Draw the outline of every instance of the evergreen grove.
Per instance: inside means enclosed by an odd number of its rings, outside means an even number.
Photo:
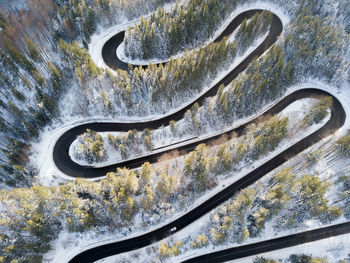
[[[80,232],[107,227],[109,231],[113,232],[117,229],[126,228],[133,223],[134,216],[143,211],[147,223],[151,224],[146,218],[151,218],[159,202],[184,202],[183,195],[189,201],[218,184],[217,176],[235,171],[239,163],[256,159],[277,147],[280,141],[287,136],[288,118],[280,118],[276,116],[263,122],[251,125],[242,140],[234,139],[221,145],[209,147],[202,144],[186,156],[183,169],[177,174],[168,173],[160,167],[156,168],[146,162],[139,171],[122,169],[107,174],[107,178],[97,182],[91,182],[81,179],[55,187],[35,186],[28,188],[20,188],[0,191],[0,205],[7,207],[8,212],[0,215],[0,226],[3,230],[1,246],[3,260],[7,261],[23,258],[27,260],[38,260],[41,254],[49,249],[49,242],[56,238],[60,231]],[[318,217],[325,222],[337,217],[342,212],[338,208],[325,206],[327,202],[324,198],[325,192],[330,185],[322,182],[316,176],[307,176],[297,179],[285,169],[275,175],[266,191],[265,202],[260,202],[262,194],[251,188],[244,190],[232,200],[241,200],[240,195],[249,192],[252,199],[249,203],[257,202],[258,206],[254,205],[255,210],[270,211],[271,215],[264,214],[267,220],[278,213],[291,199],[303,200],[298,212],[291,214],[285,219],[288,227],[292,227],[291,220],[299,217],[301,222],[309,218]],[[240,224],[252,236],[257,235],[263,228],[263,223],[256,227],[254,218],[263,215],[251,212],[253,217],[248,220],[245,225]],[[223,238],[220,233],[210,230],[213,236],[209,238],[218,242]],[[312,188],[313,199],[309,199],[310,192]],[[181,252],[181,246],[177,243],[177,249]],[[319,195],[314,195],[316,191],[320,191]],[[191,246],[200,247],[199,243]],[[305,190],[305,196],[301,195]]]

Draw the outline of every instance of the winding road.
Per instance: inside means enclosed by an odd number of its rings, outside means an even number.
[[[273,115],[280,112],[294,101],[304,98],[327,96],[332,96],[334,101],[331,111],[331,117],[324,126],[298,142],[227,187],[206,201],[170,223],[140,236],[91,248],[75,256],[69,262],[79,262],[84,263],[93,262],[106,257],[142,248],[168,237],[172,228],[177,227],[172,233],[179,231],[197,220],[230,198],[239,191],[249,186],[297,154],[335,132],[344,125],[346,114],[339,100],[327,92],[317,89],[311,88],[296,91],[282,99],[273,107],[265,111],[262,115]],[[64,173],[72,177],[95,178],[103,176],[108,172],[113,171],[118,167],[138,168],[146,161],[154,163],[159,156],[169,151],[169,149],[131,160],[124,161],[114,165],[98,168],[82,166],[72,161],[69,155],[69,147],[76,137],[89,129],[97,131],[126,131],[134,129],[142,130],[146,128],[154,129],[167,124],[172,120],[180,120],[184,114],[194,103],[192,102],[175,113],[156,120],[136,123],[118,123],[114,122],[106,123],[90,123],[77,126],[64,133],[57,141],[53,150],[53,157],[56,167]],[[212,253],[185,261],[186,262],[222,262],[247,256],[317,240],[350,232],[350,223],[329,227],[294,235]],[[269,34],[261,45],[260,45],[234,69],[219,82],[199,98],[197,102],[201,105],[207,97],[215,95],[220,85],[227,85],[241,73],[255,57],[259,57],[270,47],[275,43],[283,28],[281,20],[274,14]],[[107,41],[102,50],[102,56],[106,64],[113,69],[127,69],[128,65],[116,57],[116,49],[124,39],[124,31]],[[245,18],[249,18],[262,10],[252,10],[242,13],[233,20],[215,41],[219,41],[234,31]],[[209,143],[220,137],[224,133],[202,140],[198,140],[176,148],[180,151],[191,151],[200,143]],[[226,132],[229,136],[234,131],[239,134],[243,134],[247,125],[257,120],[255,119],[237,128]]]
[[[207,97],[214,96],[222,84],[226,86],[231,83],[233,79],[237,77],[239,73],[243,72],[254,58],[261,55],[271,46],[275,43],[283,28],[281,20],[274,14],[269,34],[261,44],[252,52],[235,68],[217,83],[195,101],[178,110],[174,113],[155,120],[143,122],[117,123],[119,122],[101,123],[92,123],[79,125],[69,130],[60,136],[55,145],[53,151],[53,159],[56,166],[63,173],[71,177],[80,178],[98,178],[104,176],[111,171],[115,171],[117,167],[137,168],[146,161],[152,162],[156,162],[157,158],[164,153],[169,152],[165,150],[158,154],[151,154],[144,157],[131,160],[99,168],[95,168],[86,166],[82,166],[74,162],[68,154],[70,146],[77,137],[89,129],[99,132],[109,131],[110,132],[116,131],[143,130],[146,128],[155,129],[161,127],[162,125],[166,126],[172,120],[178,121],[183,118],[185,112],[193,106],[196,102],[201,106]],[[116,54],[116,48],[122,43],[124,35],[124,31],[107,41],[102,50],[102,56],[106,64],[113,69],[127,69],[129,65],[119,60]],[[263,10],[251,10],[241,14],[235,18],[214,41],[220,41],[226,36],[230,35],[241,23],[245,17],[246,19]],[[192,150],[195,148],[188,145],[186,150]],[[194,144],[198,145],[201,141],[198,141]]]

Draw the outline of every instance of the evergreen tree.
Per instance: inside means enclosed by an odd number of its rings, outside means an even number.
[[[206,146],[203,144],[201,144],[196,147],[196,149],[187,156],[184,162],[184,166],[183,171],[184,175],[190,178],[192,183],[190,184],[195,190],[200,192],[206,189],[209,185],[208,176],[209,176],[208,171],[208,161],[206,157],[207,156],[206,151]]]

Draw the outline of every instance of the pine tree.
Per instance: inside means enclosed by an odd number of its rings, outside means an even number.
[[[153,179],[155,174],[154,170],[152,166],[149,162],[146,162],[142,165],[140,173],[141,179],[141,184],[145,186],[148,185],[152,185]]]
[[[338,140],[336,142],[336,146],[340,154],[347,157],[348,156],[350,156],[350,135],[345,135],[347,136],[344,136]]]
[[[208,242],[208,237],[207,239],[206,235],[202,234],[203,235],[198,235],[194,241],[192,242],[191,247],[196,248],[200,248],[206,246]]]
[[[154,194],[152,188],[150,186],[146,185],[145,188],[145,196],[141,198],[141,202],[142,210],[143,208],[146,212],[148,211],[153,207],[155,200]]]
[[[184,162],[184,166],[183,171],[184,175],[191,178],[192,182],[191,186],[194,187],[195,192],[196,191],[201,191],[205,190],[208,186],[208,176],[209,178],[208,169],[208,162],[206,152],[206,146],[203,144],[201,144],[196,147],[196,149],[187,156]]]
[[[168,245],[164,243],[160,243],[160,245],[158,251],[160,255],[161,258],[165,258],[173,256],[172,255],[172,248],[168,246]]]
[[[35,43],[28,38],[25,39],[25,40],[27,47],[29,51],[29,55],[34,61],[38,62],[42,60],[42,58],[39,51],[36,46]]]
[[[227,145],[225,144],[224,144],[220,146],[218,151],[217,154],[218,163],[217,164],[217,172],[219,173],[223,172],[228,171],[232,168],[233,161]]]
[[[176,183],[176,179],[171,175],[165,174],[166,173],[161,173],[158,178],[156,186],[156,189],[162,199],[166,199],[174,192]]]

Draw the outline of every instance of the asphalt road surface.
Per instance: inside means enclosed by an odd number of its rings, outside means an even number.
[[[298,245],[304,243],[311,242],[323,239],[340,235],[350,232],[350,222],[341,224],[304,232],[287,236],[247,245],[241,246],[236,247],[211,253],[186,260],[181,263],[193,263],[198,262],[205,263],[214,262],[219,263],[242,258],[272,251]]]

